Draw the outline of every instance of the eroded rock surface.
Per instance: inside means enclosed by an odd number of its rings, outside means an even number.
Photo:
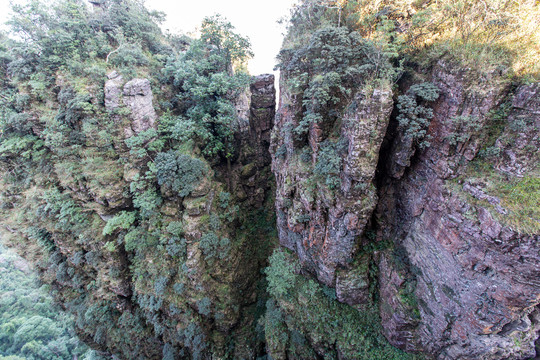
[[[357,239],[361,236],[377,202],[377,196],[373,184],[380,148],[389,120],[393,102],[390,90],[378,89],[370,91],[358,91],[347,106],[341,120],[339,142],[328,146],[329,132],[316,124],[311,125],[308,136],[309,142],[303,147],[295,143],[292,128],[300,114],[299,100],[289,98],[286,89],[282,88],[282,96],[272,144],[274,161],[273,168],[277,183],[276,205],[278,213],[278,228],[281,244],[297,253],[302,263],[317,275],[318,279],[326,285],[335,286],[337,268],[346,266],[353,256],[359,245]],[[330,180],[338,184],[332,189],[325,185],[325,178],[315,178],[313,168],[322,162],[327,162],[326,158],[320,156],[321,147],[331,148],[330,158],[339,158],[340,167]]]
[[[439,359],[526,359],[535,357],[535,342],[539,337],[538,305],[540,301],[540,234],[520,230],[501,221],[509,211],[499,196],[488,191],[485,181],[471,176],[478,162],[487,161],[495,168],[494,178],[531,176],[538,171],[539,126],[539,84],[523,85],[514,90],[499,72],[479,73],[441,60],[430,69],[428,79],[439,90],[439,98],[431,105],[434,115],[427,130],[430,147],[424,148],[397,126],[397,110],[390,116],[393,107],[392,94],[381,89],[369,94],[359,91],[345,109],[339,133],[346,143],[337,154],[341,160],[338,188],[333,191],[323,186],[313,187],[313,167],[331,135],[322,126],[312,125],[309,130],[307,149],[302,154],[302,146],[291,131],[302,115],[299,99],[283,88],[272,141],[273,167],[277,183],[276,203],[280,243],[296,253],[306,273],[314,273],[320,282],[335,288],[338,300],[353,306],[370,303],[370,289],[376,282],[381,317],[385,335],[392,344],[407,351],[420,352]],[[503,118],[502,131],[488,130],[496,117]],[[478,153],[482,148],[501,155],[484,160],[487,155]],[[372,278],[372,260],[378,267],[377,279]],[[402,94],[412,84],[403,83]]]
[[[392,173],[393,163],[402,163],[400,154],[395,146],[385,162],[394,177],[403,176],[398,180],[383,179],[384,184],[379,190],[378,220],[384,238],[392,239],[398,255],[384,252],[379,263],[380,308],[383,326],[390,341],[401,348],[435,354],[438,359],[524,359],[535,356],[534,342],[537,337],[538,325],[535,315],[540,293],[539,236],[522,234],[498,222],[488,209],[474,204],[453,187],[456,177],[465,173],[466,164],[477,156],[483,138],[474,134],[461,143],[452,144],[450,140],[457,130],[451,120],[457,116],[473,117],[485,128],[490,112],[496,111],[508,90],[503,80],[494,75],[475,81],[477,74],[471,74],[464,70],[453,71],[449,64],[440,63],[434,68],[431,80],[440,90],[440,97],[434,107],[434,117],[428,133],[433,137],[429,148],[419,153],[410,168],[400,174]],[[457,187],[477,198],[488,201],[501,215],[506,212],[497,197],[486,194],[474,184],[466,182]],[[529,99],[538,97],[522,91],[531,91],[535,86],[517,90],[509,120],[509,125],[526,107],[517,105],[521,101],[530,104]],[[499,169],[524,169],[526,165],[518,165],[517,156],[500,160]],[[538,137],[538,126],[536,132],[525,129],[517,136],[527,142]],[[508,145],[508,152],[519,151],[520,143]]]
[[[157,116],[153,106],[153,97],[149,79],[132,79],[124,85],[123,92],[123,102],[131,112],[131,122],[130,127],[125,129],[126,136],[130,136],[139,133],[155,126],[155,121]]]
[[[540,136],[539,132],[540,124],[540,84],[536,83],[528,85],[523,85],[518,88],[512,102],[512,107],[508,120],[509,124],[502,135],[497,141],[496,145],[500,152],[501,157],[497,167],[499,171],[516,176],[521,176],[538,168],[540,163]]]
[[[123,106],[127,108],[129,112],[127,125],[124,129],[124,133],[125,137],[130,137],[139,133],[155,127],[155,123],[157,116],[153,103],[153,95],[149,79],[133,79],[125,83],[122,76],[115,71],[110,73],[104,87],[104,95],[105,107],[114,119],[118,120],[122,118],[119,113]]]

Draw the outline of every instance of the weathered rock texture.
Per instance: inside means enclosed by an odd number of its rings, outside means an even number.
[[[357,92],[346,108],[350,109],[343,114],[339,135],[341,149],[331,156],[339,157],[342,164],[342,171],[336,175],[336,181],[340,182],[339,188],[332,190],[321,184],[325,180],[313,178],[313,167],[318,161],[321,144],[330,137],[329,133],[316,124],[311,125],[308,136],[310,143],[302,147],[295,144],[292,128],[301,114],[301,109],[298,99],[291,99],[286,89],[282,87],[282,95],[272,146],[274,159],[273,166],[277,184],[276,206],[278,213],[278,228],[281,244],[297,253],[302,263],[317,275],[318,279],[325,284],[335,286],[336,270],[350,262],[359,245],[357,239],[362,235],[377,201],[377,197],[373,184],[379,151],[388,123],[393,101],[389,90],[377,89],[369,92],[362,90]]]
[[[537,337],[538,325],[535,314],[540,292],[538,251],[540,246],[538,235],[520,234],[496,221],[486,208],[473,205],[451,187],[452,179],[463,173],[468,162],[476,156],[484,138],[475,134],[465,141],[452,146],[449,139],[456,132],[454,118],[458,116],[474,117],[483,129],[488,127],[489,114],[497,109],[509,89],[498,75],[490,75],[478,80],[478,74],[465,70],[454,70],[450,64],[439,62],[432,71],[431,81],[440,89],[440,96],[434,107],[434,117],[429,130],[432,137],[431,146],[418,154],[403,176],[390,172],[396,159],[403,157],[399,153],[391,151],[381,164],[391,176],[381,180],[379,207],[377,213],[383,239],[392,239],[401,257],[386,253],[382,255],[379,265],[379,283],[381,295],[381,318],[389,340],[397,346],[410,350],[424,351],[441,359],[476,359],[527,358],[535,355],[534,342]],[[517,88],[509,123],[519,113],[526,110],[515,106],[530,88]],[[535,131],[519,133],[518,137],[538,138],[538,126]],[[467,182],[463,186],[463,190],[472,189]]]
[[[237,106],[239,117],[238,131],[236,135],[238,161],[235,169],[233,183],[238,185],[232,192],[243,201],[245,200],[255,208],[261,207],[267,195],[266,191],[271,184],[268,177],[271,173],[268,167],[271,162],[269,149],[270,143],[270,134],[273,127],[275,112],[276,97],[274,83],[274,75],[267,74],[254,77],[249,89],[243,95]],[[261,170],[267,171],[261,175]]]
[[[272,217],[264,207],[270,196],[270,157],[268,151],[268,133],[273,125],[275,96],[273,75],[254,77],[251,88],[238,106],[239,117],[235,135],[235,153],[231,164],[215,164],[207,175],[189,195],[181,198],[165,186],[160,187],[164,202],[160,210],[165,219],[182,222],[186,245],[185,256],[183,260],[159,251],[147,251],[138,262],[154,264],[155,271],[135,281],[138,301],[148,321],[160,330],[164,342],[179,354],[191,353],[193,357],[211,358],[232,350],[234,358],[251,358],[257,351],[257,341],[248,335],[255,327],[255,318],[251,315],[257,305],[257,284],[265,256],[264,246],[261,242],[270,240],[253,221],[258,215],[271,221]],[[131,92],[128,82],[124,87],[124,102],[134,109],[141,109],[146,113],[146,106],[132,105],[126,100],[126,93],[138,97],[145,89],[144,82],[137,81],[132,84],[136,89]],[[164,292],[161,298],[156,298],[156,279],[163,282]],[[213,235],[218,243],[207,244]],[[233,350],[227,348],[232,340],[235,345]]]
[[[150,85],[150,81],[147,79],[132,79],[124,85],[123,92],[124,97],[123,101],[130,111],[131,115],[131,119],[130,128],[126,129],[126,136],[131,136],[154,127],[157,116],[152,103],[153,97]]]
[[[105,100],[105,107],[114,117],[118,118],[117,112],[120,110],[122,105],[126,107],[129,113],[130,120],[124,130],[125,137],[129,137],[155,127],[155,123],[157,115],[153,105],[153,96],[149,79],[133,79],[124,84],[123,77],[115,71],[108,75],[109,80],[105,84],[104,90]]]
[[[486,136],[495,112],[510,99],[511,107],[504,120],[504,131],[497,133],[492,149],[502,154],[491,162],[500,174],[523,176],[538,170],[540,88],[538,84],[523,85],[514,90],[499,73],[481,74],[440,59],[429,71],[427,80],[439,88],[439,99],[432,104],[434,116],[429,127],[430,147],[422,149],[396,125],[397,108],[392,114],[392,94],[388,91],[376,90],[368,94],[360,90],[344,111],[340,134],[348,146],[341,152],[340,187],[332,192],[323,186],[310,188],[310,166],[303,163],[290,129],[301,115],[300,101],[283,86],[273,139],[273,168],[277,183],[276,203],[280,244],[296,252],[304,271],[314,273],[320,282],[335,288],[339,301],[356,306],[371,302],[369,286],[377,284],[380,314],[385,335],[392,344],[408,351],[420,352],[439,359],[526,359],[535,357],[534,341],[539,337],[540,267],[540,235],[521,232],[497,220],[506,211],[496,194],[489,194],[470,178],[471,163],[488,140]],[[310,163],[315,164],[320,147],[329,135],[313,125],[309,132]],[[374,260],[379,276],[373,279],[369,264]],[[412,85],[406,78],[401,84],[402,94]],[[473,199],[483,199],[489,208]]]
[[[540,162],[540,136],[538,130],[540,127],[540,84],[536,83],[529,85],[522,85],[516,90],[516,94],[512,102],[512,110],[508,119],[508,127],[497,141],[496,145],[501,151],[501,155],[500,159],[497,163],[498,170],[502,172],[517,176],[521,176],[535,170],[537,170]]]

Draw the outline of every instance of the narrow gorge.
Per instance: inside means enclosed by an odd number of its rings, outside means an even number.
[[[0,104],[0,231],[4,242],[31,263],[59,306],[74,317],[76,335],[102,359],[410,359],[467,360],[536,359],[540,357],[540,55],[539,47],[540,5],[533,1],[303,1],[294,7],[278,60],[279,84],[272,74],[249,76],[244,65],[251,55],[249,41],[221,16],[206,17],[197,36],[164,35],[158,25],[161,16],[134,0],[81,1],[67,0],[50,5],[37,1],[15,8],[11,26],[19,38],[0,37]],[[47,360],[45,347],[26,357]],[[3,329],[6,338],[17,333],[15,327]]]

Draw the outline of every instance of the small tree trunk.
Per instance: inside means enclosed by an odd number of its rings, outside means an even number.
[[[232,174],[232,169],[230,157],[227,157],[227,180],[228,192],[231,193],[232,193],[232,178],[231,180]]]
[[[115,53],[118,52],[121,47],[121,44],[119,47],[109,53],[106,57],[106,63],[108,63],[109,59],[110,56]]]
[[[232,168],[230,156],[229,151],[229,142],[227,141],[225,145],[225,151],[227,162],[227,184],[228,192],[231,193],[232,191]]]

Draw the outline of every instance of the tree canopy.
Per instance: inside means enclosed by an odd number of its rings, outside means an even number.
[[[210,158],[217,155],[226,158],[231,158],[233,151],[232,138],[237,116],[234,101],[249,83],[250,78],[245,69],[246,60],[252,56],[249,40],[234,32],[234,28],[230,23],[220,16],[206,17],[202,24],[200,38],[192,41],[187,51],[170,59],[164,70],[165,74],[173,78],[174,84],[180,89],[178,96],[185,106],[185,111],[174,124],[171,130],[177,140],[184,141],[195,138],[203,147],[203,153]]]

